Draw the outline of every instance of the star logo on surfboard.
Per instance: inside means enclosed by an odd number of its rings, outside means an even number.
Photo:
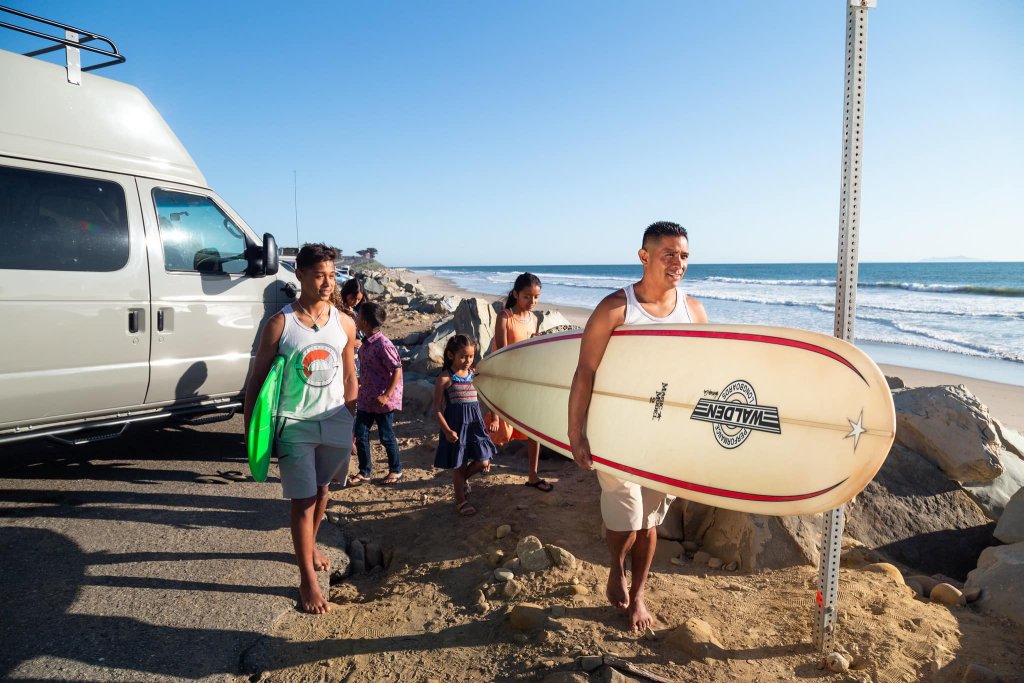
[[[851,430],[844,438],[854,438],[854,449],[856,450],[859,444],[859,440],[861,436],[866,430],[863,426],[863,410],[862,410],[856,422],[848,418],[847,417]]]

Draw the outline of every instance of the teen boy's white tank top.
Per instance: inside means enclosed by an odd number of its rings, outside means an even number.
[[[656,317],[647,312],[640,304],[636,298],[632,284],[624,288],[627,300],[624,324],[631,325],[659,324],[664,323],[688,323],[692,322],[686,302],[686,296],[682,288],[676,288],[676,305],[672,312],[663,317]]]
[[[306,327],[297,321],[292,304],[283,309],[285,324],[279,343],[279,352],[285,359],[278,415],[299,420],[318,420],[328,417],[344,407],[344,384],[342,352],[348,342],[348,338],[338,321],[336,308],[331,305],[327,322],[317,330]]]

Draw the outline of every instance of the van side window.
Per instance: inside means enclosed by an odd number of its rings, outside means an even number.
[[[116,183],[88,178],[0,166],[0,269],[110,272],[124,268],[129,258],[129,237],[126,201],[123,189]]]
[[[163,248],[165,269],[169,271],[212,273],[243,273],[248,265],[245,255],[247,245],[243,231],[207,196],[157,188],[152,191],[158,217],[160,233]]]

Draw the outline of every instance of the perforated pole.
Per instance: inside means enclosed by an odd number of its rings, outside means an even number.
[[[848,0],[847,15],[844,122],[841,196],[834,327],[835,336],[851,343],[854,338],[858,260],[857,246],[859,227],[866,65],[867,10],[876,6],[876,0]],[[842,506],[824,514],[819,563],[819,581],[816,599],[818,612],[815,628],[815,644],[822,653],[830,653],[834,644],[838,605],[839,564],[844,523],[844,510]]]

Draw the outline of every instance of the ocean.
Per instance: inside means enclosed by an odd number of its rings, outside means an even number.
[[[1024,386],[1024,263],[918,263],[861,263],[859,267],[855,340],[877,362],[957,374]],[[711,321],[719,323],[743,323],[785,326],[832,334],[835,297],[835,263],[820,264],[690,264],[682,284],[686,292],[702,301]],[[507,294],[517,274],[527,270],[542,279],[541,308],[565,305],[592,309],[605,295],[641,277],[640,264],[630,265],[578,265],[444,266],[414,269],[447,279],[466,290],[496,295]]]

